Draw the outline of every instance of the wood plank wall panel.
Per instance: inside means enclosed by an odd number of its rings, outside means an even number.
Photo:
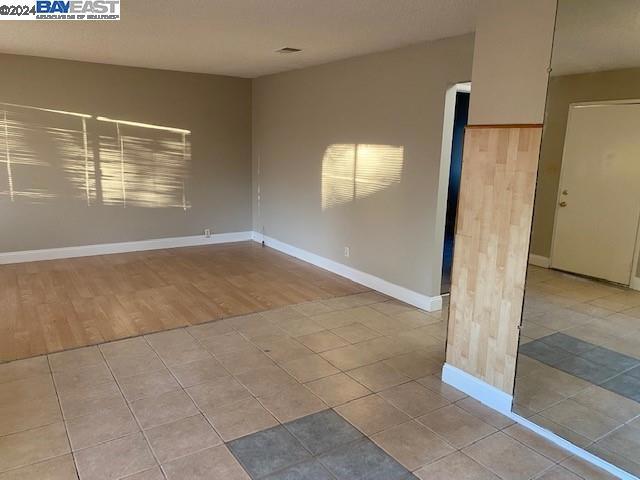
[[[540,144],[542,128],[538,126],[493,126],[468,128],[465,137],[461,186],[459,201],[452,278],[447,354],[448,363],[510,394],[513,388],[520,323]]]

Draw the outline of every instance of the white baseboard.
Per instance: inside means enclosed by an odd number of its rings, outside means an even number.
[[[556,434],[515,413],[511,412],[508,416],[517,423],[539,435],[576,456],[588,462],[622,480],[640,480],[635,476],[581,448]]]
[[[552,432],[513,412],[512,411],[512,396],[481,380],[449,364],[445,364],[442,371],[442,381],[452,386],[489,407],[510,418],[524,427],[534,432],[576,456],[602,469],[623,480],[639,480],[638,478],[581,448]]]
[[[481,402],[491,408],[506,415],[510,414],[511,410],[513,397],[506,393],[474,376],[463,371],[449,364],[445,363],[442,372],[442,381],[450,385]]]
[[[0,264],[7,264],[59,259],[130,252],[183,247],[247,241],[252,239],[252,232],[239,232],[215,234],[208,237],[202,235],[154,239],[149,240],[80,246],[0,253]]]
[[[550,268],[550,259],[549,257],[545,257],[540,255],[530,254],[529,257],[529,264],[536,266],[538,266],[544,268]]]
[[[407,303],[430,312],[441,310],[442,306],[442,296],[430,297],[394,284],[382,279],[279,241],[262,235],[256,232],[247,231],[229,233],[215,234],[209,237],[201,236],[190,236],[154,239],[139,241],[111,243],[24,251],[6,252],[0,252],[0,265],[19,263],[121,253],[170,248],[218,244],[253,240],[259,242],[264,241],[270,247],[332,272]]]
[[[631,278],[630,287],[633,290],[640,291],[640,277],[637,277],[635,276]]]
[[[254,231],[253,236],[254,241],[261,242],[270,247],[351,280],[404,302],[430,312],[442,310],[442,299],[440,295],[433,297],[427,296],[387,281],[380,278],[318,255],[261,234]]]

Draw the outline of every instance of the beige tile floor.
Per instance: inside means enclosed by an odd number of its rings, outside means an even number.
[[[640,403],[553,368],[524,355],[519,355],[514,401],[516,411],[586,449],[636,475],[640,475]],[[560,332],[623,354],[638,357],[640,353],[640,293],[547,269],[531,266],[528,273],[521,342],[526,343],[535,339]]]
[[[421,479],[601,479],[610,477],[439,381],[439,374],[444,358],[445,314],[429,314],[374,293],[365,293],[317,302],[109,343],[0,365],[0,480],[16,479],[81,480],[122,479],[136,480],[247,479],[246,473],[224,444],[230,440],[331,407]],[[625,444],[625,432],[621,432],[617,442]]]

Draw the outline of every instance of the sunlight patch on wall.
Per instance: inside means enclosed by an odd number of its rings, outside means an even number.
[[[88,180],[85,175],[87,156],[85,145],[87,116],[70,112],[24,107],[8,104],[0,104],[0,167],[0,198],[7,197],[11,202],[22,201],[41,203],[59,197],[68,181],[70,194],[77,198],[85,198]]]
[[[325,151],[322,164],[322,210],[364,198],[382,191],[401,181],[404,158],[404,148],[400,146],[368,144],[332,144]]]
[[[100,135],[100,150],[102,181],[102,196],[104,204],[153,208],[165,208],[178,207],[186,210],[191,207],[186,194],[186,184],[188,179],[191,155],[190,131],[167,127],[108,119],[103,117],[98,117],[99,121],[106,123],[114,135]]]
[[[0,201],[5,199],[11,202],[46,203],[62,200],[83,201],[87,206],[100,205],[136,206],[150,208],[190,208],[187,195],[191,156],[190,131],[178,128],[100,117],[94,118],[90,115],[29,106],[0,103]]]

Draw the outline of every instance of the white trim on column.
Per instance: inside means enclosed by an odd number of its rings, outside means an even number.
[[[433,297],[427,296],[398,285],[392,283],[380,278],[318,255],[261,234],[253,231],[253,239],[257,242],[264,242],[265,245],[302,260],[385,294],[409,304],[430,312],[442,310],[442,299],[440,295]]]
[[[512,400],[512,396],[485,382],[480,379],[457,368],[445,362],[442,372],[442,381],[452,386],[495,410],[506,415],[511,414]]]
[[[565,439],[550,431],[511,411],[513,397],[491,385],[445,362],[442,372],[442,381],[452,386],[489,407],[510,418],[524,427],[534,432],[576,456],[602,469],[623,480],[639,480],[637,477],[577,446]]]
[[[214,234],[209,237],[201,236],[203,235],[154,239],[138,241],[78,246],[24,251],[8,252],[0,253],[0,264],[6,264],[69,258],[150,250],[183,247],[247,241],[252,240],[252,231]]]
[[[578,457],[590,463],[622,480],[639,480],[637,477],[602,459],[552,432],[517,414],[510,412],[509,417],[519,424],[566,450]]]
[[[529,257],[529,264],[536,266],[538,266],[544,268],[550,268],[550,258],[539,255],[534,254],[530,254]]]

